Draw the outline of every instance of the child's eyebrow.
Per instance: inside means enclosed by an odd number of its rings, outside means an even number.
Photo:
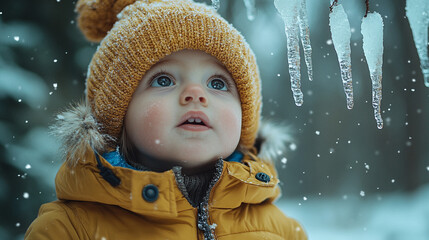
[[[222,63],[217,60],[218,61],[214,61],[213,59],[205,59],[207,60],[202,60],[201,63],[205,64],[207,66],[214,66],[219,70],[220,70],[226,74],[231,75],[227,68]]]
[[[219,67],[223,70],[224,70],[229,73],[229,72],[225,66],[221,63],[219,61],[207,60],[208,61],[204,61],[210,63],[210,64],[214,64],[213,63]]]

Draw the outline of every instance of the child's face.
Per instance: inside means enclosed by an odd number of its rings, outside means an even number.
[[[242,115],[239,95],[232,77],[223,65],[214,57],[201,51],[189,50],[183,50],[169,55],[153,66],[144,76],[129,105],[125,119],[126,130],[129,140],[141,156],[148,155],[153,159],[158,159],[173,164],[177,164],[190,169],[209,163],[221,157],[226,158],[235,150],[239,142],[241,130]],[[140,159],[146,164],[153,165],[146,159]]]

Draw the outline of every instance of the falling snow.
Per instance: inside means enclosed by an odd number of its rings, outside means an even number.
[[[368,170],[370,169],[370,166],[366,163],[364,163],[365,168]]]
[[[428,40],[427,38],[428,34],[429,16],[428,5],[429,7],[429,1],[425,0],[407,0],[407,16],[411,27],[412,33],[414,37],[414,41],[417,49],[414,54],[410,49],[412,56],[408,56],[404,59],[401,59],[401,63],[409,63],[404,65],[409,69],[413,66],[415,66],[414,71],[412,71],[413,76],[412,78],[408,75],[406,75],[404,69],[404,73],[399,73],[395,72],[395,73],[392,72],[392,79],[397,85],[401,82],[406,83],[411,85],[407,85],[405,89],[403,85],[402,87],[394,89],[395,91],[387,86],[388,92],[391,93],[390,97],[394,97],[398,96],[400,99],[401,95],[399,94],[411,94],[415,99],[417,95],[421,94],[427,96],[427,93],[423,91],[418,87],[420,83],[417,80],[421,78],[418,67],[419,62],[413,57],[417,52],[420,59],[420,66],[423,73],[424,78],[426,87],[429,87],[428,77],[429,75],[429,64],[427,48],[428,44],[427,45]],[[305,6],[305,1],[297,0],[291,0],[290,3],[280,3],[284,5],[291,4],[296,4],[296,8],[298,13],[294,13],[297,20],[296,21],[295,28],[294,32],[289,29],[289,33],[294,33],[294,38],[296,37],[296,40],[292,39],[292,44],[294,40],[297,43],[292,46],[298,47],[298,51],[293,52],[291,49],[291,53],[297,54],[297,59],[289,60],[289,68],[291,63],[293,64],[297,64],[295,71],[294,80],[299,79],[300,81],[300,69],[299,42],[300,44],[298,37],[302,38],[301,39],[301,44],[304,45],[303,50],[304,55],[306,64],[307,64],[308,77],[311,81],[313,77],[311,61],[311,48],[308,27],[309,26],[304,23],[308,21],[307,16],[305,12],[306,7]],[[37,93],[35,98],[30,99],[25,95],[27,90],[31,88],[32,94],[39,92],[42,92],[44,96],[48,97],[54,93],[58,94],[59,92],[53,91],[58,89],[58,83],[51,83],[54,81],[59,81],[58,79],[52,80],[54,79],[49,79],[46,81],[38,83],[39,86],[47,82],[46,89],[42,87],[35,87],[30,83],[37,82],[37,78],[32,76],[28,77],[24,76],[25,77],[15,77],[15,75],[11,75],[15,82],[22,78],[23,79],[32,79],[25,82],[19,82],[19,87],[18,85],[14,86],[13,90],[20,94],[10,95],[13,96],[12,100],[18,107],[18,102],[20,108],[24,108],[26,104],[30,104],[36,101],[38,105],[42,105],[38,109],[46,109],[46,104],[42,103],[37,99],[41,99],[41,95],[37,98]],[[341,149],[342,145],[341,144],[346,142],[349,144],[351,144],[351,140],[346,140],[352,136],[353,141],[354,145],[348,145],[344,146],[349,149],[354,148],[361,145],[361,139],[359,134],[355,135],[350,135],[342,136],[342,140],[337,139],[337,142],[335,142],[335,150],[329,146],[334,145],[332,141],[328,144],[321,148],[317,149],[312,152],[308,155],[314,157],[316,153],[319,161],[326,159],[327,156],[333,158],[337,153],[338,155],[345,149]],[[359,158],[359,164],[357,160],[355,165],[349,167],[357,172],[362,170],[368,173],[370,169],[370,166],[366,163],[362,164],[362,159],[371,163],[371,170],[371,174],[363,175],[369,178],[372,175],[379,174],[381,173],[380,168],[381,170],[380,163],[374,163],[371,158],[374,157],[375,159],[378,155],[379,158],[387,156],[387,152],[383,147],[379,146],[377,150],[372,147],[368,154],[370,158],[365,158],[367,153],[363,152],[362,149],[364,148],[359,148],[360,150],[357,155],[361,155],[360,154],[362,150],[362,156],[357,156],[361,158]],[[30,182],[28,176],[30,175],[37,174],[41,176],[48,175],[43,173],[41,169],[48,169],[41,166],[42,162],[35,159],[37,158],[31,159],[31,165],[25,161],[28,161],[28,158],[18,157],[12,157],[7,159],[12,165],[14,161],[16,166],[19,166],[20,174],[15,174],[12,176],[20,181],[27,178],[26,182]],[[324,192],[324,197],[322,198],[302,196],[305,195],[301,193],[297,198],[300,203],[298,204],[303,206],[298,210],[300,211],[304,210],[309,210],[308,206],[309,207],[312,202],[316,202],[318,203],[313,205],[319,208],[314,208],[309,211],[308,217],[309,221],[301,221],[305,224],[302,226],[306,227],[306,230],[309,230],[311,225],[312,222],[316,222],[314,219],[314,209],[320,209],[321,204],[325,201],[329,201],[329,194]],[[390,114],[390,117],[386,116],[385,123],[388,127],[390,123],[394,126],[408,126],[408,128],[411,128],[414,122],[410,119],[403,121],[402,116],[398,117],[398,115],[394,115],[396,110],[397,111],[403,107],[399,104],[395,104],[398,102],[396,102],[386,110],[387,114]],[[385,140],[390,142],[390,147],[388,151],[390,154],[394,154],[398,157],[405,157],[402,155],[407,155],[406,153],[412,149],[417,149],[421,144],[417,141],[420,141],[418,136],[415,136],[412,142],[405,139],[399,140],[399,144],[401,144],[407,147],[414,146],[411,148],[407,148],[406,147],[407,151],[403,150],[398,150],[399,146],[392,144],[396,144],[390,139]],[[349,195],[343,194],[345,193],[341,193],[336,197],[342,202],[352,202],[351,199],[357,199],[355,198],[366,197],[361,199],[363,203],[364,202],[368,202],[370,198],[375,198],[375,196],[373,197],[371,192],[375,189],[373,188],[370,189],[368,186],[367,192],[363,191],[360,191],[360,189],[353,189],[353,195],[349,191]],[[307,121],[304,119],[308,125],[304,124],[304,126],[310,126],[310,124],[314,124],[314,126],[318,128],[315,129],[320,129],[325,132],[321,137],[317,137],[321,140],[326,138],[324,137],[331,137],[331,131],[326,131],[326,128],[320,127],[325,125],[320,125],[316,126],[316,120],[317,116],[322,115],[324,117],[329,115],[329,113],[324,114],[325,110],[317,112],[318,108],[315,104],[313,110],[309,110],[308,113],[309,114],[307,117],[311,119]],[[8,36],[7,40],[14,45],[11,46],[26,47],[22,45],[30,44],[30,38],[25,34],[21,32],[17,31],[15,32],[11,32],[7,35],[3,36]],[[330,37],[324,33],[322,38],[317,39],[314,35],[313,43],[316,43],[315,39],[319,41],[320,46],[322,46],[322,51],[327,51],[325,50],[333,48],[329,45],[334,45],[334,47],[337,52],[338,61],[341,62],[340,55],[334,40],[334,35],[331,39],[325,40]],[[280,157],[280,162],[284,165],[281,167],[285,167],[288,162],[292,163],[290,170],[294,169],[293,166],[295,159],[302,156],[293,156],[293,154],[301,154],[301,152],[292,153],[289,158],[288,151],[284,152],[277,152]],[[397,179],[391,177],[399,175],[393,173],[387,176],[380,178],[384,185],[390,184],[396,187],[401,186],[406,179],[401,178]],[[255,4],[255,0],[243,0],[246,7],[247,14],[247,18],[252,21],[256,15]],[[382,234],[381,232],[386,232],[383,238],[381,237],[379,239],[387,239],[390,237],[394,236],[398,238],[395,234],[399,231],[407,230],[411,232],[412,226],[411,221],[409,224],[401,228],[401,230],[396,229],[389,233],[383,229],[383,231],[379,231],[377,228],[377,234]],[[59,53],[53,54],[48,57],[45,62],[49,62],[50,67],[54,66],[57,67],[63,62],[60,57],[63,52]],[[26,126],[36,127],[36,121],[32,118],[27,115],[23,116],[16,120],[20,124],[26,123]],[[413,114],[422,114],[418,116],[422,118],[422,119],[426,119],[427,114],[424,110],[426,105],[422,104],[424,105],[418,106],[421,108],[412,108],[406,113]],[[356,213],[358,211],[355,207],[359,204],[353,203],[353,211],[348,211],[347,212],[348,208],[342,207],[340,208],[344,211],[340,211],[339,216],[334,220],[338,221],[338,219],[344,218],[348,212],[352,213]],[[304,128],[300,127],[299,132],[301,134],[306,134],[312,138],[315,136],[313,134],[320,135],[320,131],[315,131],[308,128]],[[9,223],[10,226],[21,227],[20,229],[15,229],[21,231],[27,227],[25,223],[21,224],[17,219],[13,220]],[[43,140],[38,133],[35,138],[34,143],[43,142],[44,145],[49,146],[49,148],[53,148],[54,144]],[[25,148],[31,150],[27,152],[33,153],[34,157],[38,154],[34,154],[38,151],[41,151],[42,147],[29,148],[28,146],[24,146],[22,150],[20,150],[28,155],[28,153],[24,151]],[[12,195],[14,200],[17,199],[29,199],[31,195],[27,192],[22,193],[22,190],[21,191],[22,194],[21,197],[18,191],[17,197],[15,194]],[[392,221],[392,226],[396,225],[395,224],[392,219],[386,219],[385,217],[389,211],[385,211],[376,218],[377,219],[383,220],[383,222],[387,222]],[[23,144],[18,140],[22,140],[22,143],[26,135],[20,136],[15,133],[12,134],[17,135],[9,138],[14,140],[16,144]],[[278,69],[268,73],[272,76],[277,77],[276,79],[282,79],[279,77],[285,77],[285,74],[280,74]],[[280,53],[275,51],[278,51],[273,48],[265,50],[266,55],[276,56]],[[374,227],[372,230],[369,223],[364,223],[367,225],[363,226],[359,225],[359,229],[366,231],[374,231]],[[429,165],[426,163],[421,163],[422,171],[429,175]],[[415,224],[414,225],[418,226],[422,225],[427,226],[427,216],[423,215],[425,216],[420,219],[419,224]],[[335,226],[332,231],[330,229],[329,231],[333,232],[334,236],[341,234],[339,230],[343,230],[333,223]],[[325,60],[328,62],[329,59],[334,59],[331,52],[331,58],[329,57],[329,53],[325,52],[322,52],[321,55],[324,55]],[[370,69],[371,77],[372,82],[374,83],[373,75],[371,70],[369,56],[366,55],[366,60]],[[409,216],[413,216],[418,214],[416,212],[422,213],[426,213],[425,209],[417,208],[415,210],[416,214],[406,215]],[[291,143],[288,147],[291,151],[295,151],[297,149],[297,145],[295,143]],[[31,200],[23,201],[21,202],[27,204],[33,201],[36,201],[36,197],[40,197],[33,194]],[[216,9],[220,8],[220,4],[219,0],[212,0],[213,4]],[[4,145],[9,154],[9,151],[15,146],[11,146],[14,144],[6,143]],[[394,66],[395,62],[395,56],[392,56],[386,61],[392,63],[390,67]],[[385,199],[383,195],[383,201],[380,202],[379,208],[383,208],[383,207],[387,209]],[[398,204],[393,207],[392,206],[388,208],[389,210],[393,209],[397,210],[397,206],[408,206],[405,201],[404,204]],[[301,91],[301,82],[293,81],[291,76],[291,82],[295,84],[295,87],[299,86],[299,91]],[[38,57],[37,53],[31,53],[32,55],[30,59],[32,60],[36,59],[33,63],[37,61]],[[294,209],[299,209],[295,207],[296,208],[284,208],[284,212],[289,214]],[[340,74],[329,73],[328,79],[332,78],[333,79]],[[337,116],[336,110],[332,110],[330,116],[332,118]],[[342,121],[338,121],[339,123],[343,123],[342,127],[346,126],[345,120],[346,118],[342,116]],[[353,42],[353,46],[355,46],[360,45],[360,41],[355,39]],[[378,111],[380,111],[381,101],[381,96],[379,98],[380,102],[375,100],[375,103],[378,103]],[[313,91],[310,90],[306,90],[306,97],[312,95]],[[310,169],[305,169],[307,170],[307,177],[313,177]],[[339,209],[337,204],[338,202],[333,203],[329,206],[334,208]],[[365,122],[361,120],[356,120],[362,122],[357,124],[359,127],[361,125],[366,127]],[[347,14],[348,12],[350,17],[355,9],[347,9]],[[380,64],[380,71],[375,70],[376,73],[381,73],[382,62],[379,62],[374,65]],[[379,79],[380,90],[379,92],[381,93],[381,74],[380,79],[376,78],[375,84]],[[330,177],[325,174],[322,175],[322,178],[325,180],[330,178]],[[4,57],[8,55],[0,55],[1,60],[10,60]],[[302,145],[299,150],[307,151],[305,147],[306,145]],[[357,66],[354,65],[355,74],[359,73]],[[327,76],[327,73],[321,71],[321,76],[323,77]],[[308,231],[313,235],[320,236],[314,231]],[[421,202],[421,206],[428,206],[423,202],[427,200],[427,196],[424,201]],[[0,88],[0,93],[6,89],[2,85]],[[47,156],[43,156],[43,159],[47,159],[49,155],[47,151],[45,154]],[[57,116],[58,119],[65,118],[61,114]],[[351,79],[351,66],[350,69],[350,86],[352,86]],[[6,26],[6,23],[0,22],[1,26],[2,27]],[[368,214],[364,216],[368,218],[369,211],[363,211],[363,212]],[[362,50],[355,47],[353,47],[353,51]],[[54,160],[53,162],[49,157],[49,164],[54,164]],[[406,201],[410,202],[409,195],[403,195],[407,196]],[[328,231],[325,227],[321,233],[325,233]],[[413,204],[410,207],[418,206],[413,200]],[[351,34],[355,30],[349,26]],[[347,106],[349,109],[349,98],[347,97]],[[306,181],[306,179],[298,181],[301,184]],[[371,207],[372,212],[376,212],[376,208]],[[288,37],[287,42],[288,40],[288,48],[289,46],[289,37],[287,31],[286,34]],[[383,119],[381,119],[381,115],[379,112],[379,116],[381,120],[381,124],[383,124]],[[160,145],[160,140],[156,140],[155,143]],[[290,0],[276,0],[277,2],[281,1],[285,2]],[[74,54],[73,50],[70,49],[69,54]],[[391,10],[385,9],[386,15]],[[405,212],[409,213],[411,210],[407,208]],[[393,15],[389,15],[389,19],[393,19]],[[52,58],[52,56],[56,56],[60,60]],[[0,122],[0,128],[2,125],[6,122]],[[328,150],[330,154],[335,153],[334,155],[327,155]],[[3,240],[2,231],[0,231],[0,235]],[[101,239],[107,240],[107,237],[101,237]],[[325,18],[329,11],[325,11]],[[372,38],[379,38],[374,36],[368,35]],[[399,48],[396,46],[391,48],[393,49],[391,50]],[[377,197],[378,201],[380,201],[382,197]],[[321,239],[334,239],[332,238],[325,238],[321,237]],[[362,27],[364,24],[365,18],[362,21]],[[377,117],[376,108],[374,108],[375,114]],[[317,89],[313,89],[316,97],[316,91]],[[408,135],[403,135],[401,136],[407,136],[411,141],[411,137],[408,137]],[[364,206],[367,208],[361,208],[367,210],[369,206]],[[372,27],[376,27],[371,24],[367,24]],[[343,77],[343,70],[341,72],[341,77]],[[316,221],[319,222],[323,222],[323,217],[320,221]],[[303,100],[301,97],[301,104],[302,106]],[[347,46],[350,48],[350,41]],[[356,80],[358,75],[355,75],[355,81]],[[332,218],[332,211],[329,216]],[[387,19],[387,15],[382,18]],[[18,72],[18,67],[14,71]],[[293,91],[294,89],[298,92],[295,88],[291,87]],[[338,119],[334,119],[335,123],[336,123]],[[333,177],[336,175],[332,175],[332,179],[336,179]],[[70,21],[73,25],[74,20]],[[396,26],[391,25],[392,29]],[[351,123],[355,126],[356,122]],[[326,28],[322,31],[328,31]],[[288,49],[288,58],[290,55]],[[364,87],[362,86],[362,79],[360,87]],[[409,238],[416,239],[418,238],[413,237]],[[349,238],[340,238],[343,239],[351,239]],[[56,0],[56,2],[60,2],[60,0]],[[258,12],[258,13],[262,15],[262,12]],[[364,63],[365,59],[361,59]],[[324,64],[319,62],[316,64]],[[19,66],[15,62],[14,65]],[[390,80],[386,78],[386,82]],[[345,88],[346,95],[347,96],[347,91]],[[314,97],[314,99],[311,99],[312,101],[317,98]],[[307,115],[307,111],[303,114]],[[70,173],[74,174],[74,170]],[[302,172],[303,176],[306,172]],[[429,193],[429,189],[425,191]],[[418,196],[422,195],[422,192],[418,192],[421,194]],[[35,91],[40,88],[40,91]],[[297,100],[294,94],[295,101]],[[50,107],[52,111],[52,106],[47,106]],[[323,156],[318,153],[316,152],[320,152]],[[298,187],[304,186],[303,185],[299,185]],[[414,220],[415,223],[419,220]],[[386,28],[388,24],[386,21]],[[317,23],[318,25],[322,26],[321,24]],[[382,30],[379,32],[381,33],[384,31]],[[383,37],[381,34],[381,41]],[[396,40],[400,41],[400,39],[394,39]],[[333,71],[336,69],[329,69]],[[343,78],[343,85],[345,84]],[[80,80],[73,80],[77,82]],[[54,96],[59,98],[61,96]],[[328,181],[334,182],[331,180],[326,180]],[[284,157],[285,154],[288,158]],[[0,16],[1,14],[4,12],[0,12]],[[325,22],[324,25],[328,25]],[[21,44],[25,42],[27,44]],[[6,44],[4,48],[7,48]],[[29,48],[33,50],[35,48]],[[51,64],[53,63],[58,63],[58,64]],[[395,74],[399,74],[396,77]],[[363,75],[363,79],[366,79]],[[411,84],[415,84],[412,87]],[[297,113],[291,113],[294,115]],[[279,113],[278,116],[282,116]],[[362,127],[358,129],[364,129]],[[58,163],[57,159],[55,163]],[[29,172],[27,173],[21,173],[23,172]],[[53,182],[52,178],[50,182]],[[377,187],[377,190],[381,189]],[[289,197],[284,199],[290,199]],[[298,214],[294,215],[298,217]],[[354,217],[350,217],[351,220]],[[8,237],[3,239],[9,239]],[[357,60],[359,61],[360,56]],[[351,93],[353,93],[352,90],[351,88]],[[29,188],[23,188],[26,189],[31,189]],[[305,201],[307,202],[302,202],[302,200]],[[351,22],[353,20],[350,18]],[[411,36],[411,32],[409,30],[410,34]],[[388,37],[386,34],[386,39]],[[337,64],[333,66],[338,66]],[[352,101],[354,99],[351,97]],[[407,117],[412,118],[407,115]],[[44,179],[40,181],[45,181]],[[321,194],[319,192],[319,197]],[[302,230],[298,228],[297,230]],[[425,237],[421,239],[426,239]],[[400,47],[400,44],[397,45]],[[289,72],[292,74],[292,71]],[[296,205],[296,202],[293,203]],[[381,8],[379,8],[381,12]],[[50,171],[52,172],[52,168]],[[39,191],[39,195],[41,194]],[[342,34],[346,35],[349,33],[346,34]],[[364,41],[365,43],[365,36]],[[276,52],[269,52],[274,51]],[[353,110],[356,111],[357,109]],[[378,126],[378,119],[377,124]],[[7,136],[6,134],[3,135]],[[24,156],[25,154],[21,155]],[[297,218],[300,220],[302,219]],[[318,47],[319,52],[320,51]],[[274,113],[274,111],[271,112]],[[28,123],[31,122],[31,124]],[[325,162],[322,163],[325,164]],[[42,179],[42,177],[39,178]],[[383,189],[383,187],[380,188]],[[321,225],[317,224],[319,226]],[[382,236],[378,235],[376,236]],[[286,13],[289,14],[291,13]],[[375,40],[377,39],[372,39]],[[8,67],[10,66],[5,66]],[[411,70],[410,73],[411,75]],[[315,75],[318,76],[320,75]],[[316,99],[319,100],[321,99]],[[7,126],[9,125],[4,125]],[[402,135],[397,135],[400,136]],[[1,136],[0,139],[1,141]],[[32,144],[35,145],[37,144]],[[297,185],[299,184],[294,184]],[[131,194],[130,197],[131,199]],[[427,230],[425,233],[426,234]]]

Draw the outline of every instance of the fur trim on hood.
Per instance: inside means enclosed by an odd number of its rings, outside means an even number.
[[[114,140],[111,136],[101,133],[101,126],[96,121],[91,112],[90,106],[82,102],[70,107],[67,111],[61,113],[56,116],[56,123],[50,127],[51,133],[59,138],[62,142],[63,159],[71,165],[75,165],[80,161],[85,161],[84,156],[87,150],[94,150],[100,153],[105,153],[108,149],[109,143],[114,142]],[[272,162],[278,159],[286,150],[286,143],[292,140],[289,127],[284,125],[261,119],[260,125],[255,144],[258,153],[258,157],[262,160],[268,162]]]
[[[73,105],[66,111],[61,113],[56,116],[56,123],[50,127],[51,133],[59,138],[62,142],[62,147],[63,159],[69,164],[74,166],[80,161],[84,161],[84,154],[90,149],[99,152],[104,152],[108,142],[112,140],[112,138],[106,134],[102,134],[100,130],[101,128],[92,115],[90,107],[86,104],[81,102],[75,105]]]
[[[290,127],[282,123],[276,123],[272,121],[261,119],[256,140],[255,145],[258,150],[258,157],[264,161],[270,162],[278,159],[286,153],[287,148],[286,144],[293,140]]]

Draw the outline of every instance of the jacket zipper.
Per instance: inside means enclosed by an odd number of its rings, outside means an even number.
[[[202,202],[196,207],[197,213],[196,219],[197,221],[197,235],[198,239],[211,240],[215,240],[216,238],[214,232],[215,227],[216,229],[216,224],[211,223],[208,209],[209,203],[208,205],[210,199],[212,195],[213,190],[218,183],[223,171],[223,160],[221,157],[215,165],[215,172],[213,177],[209,185],[208,190],[203,198]],[[181,173],[181,167],[173,167],[173,171],[175,175],[178,186],[185,198],[191,203],[188,194],[184,185],[183,177]]]
[[[215,175],[210,183],[207,194],[204,197],[198,208],[197,224],[198,228],[203,234],[203,240],[215,240],[216,238],[214,231],[216,227],[216,223],[212,223],[210,220],[209,209],[209,202],[210,202],[213,190],[218,183],[223,171],[223,159],[219,159],[216,165]]]

